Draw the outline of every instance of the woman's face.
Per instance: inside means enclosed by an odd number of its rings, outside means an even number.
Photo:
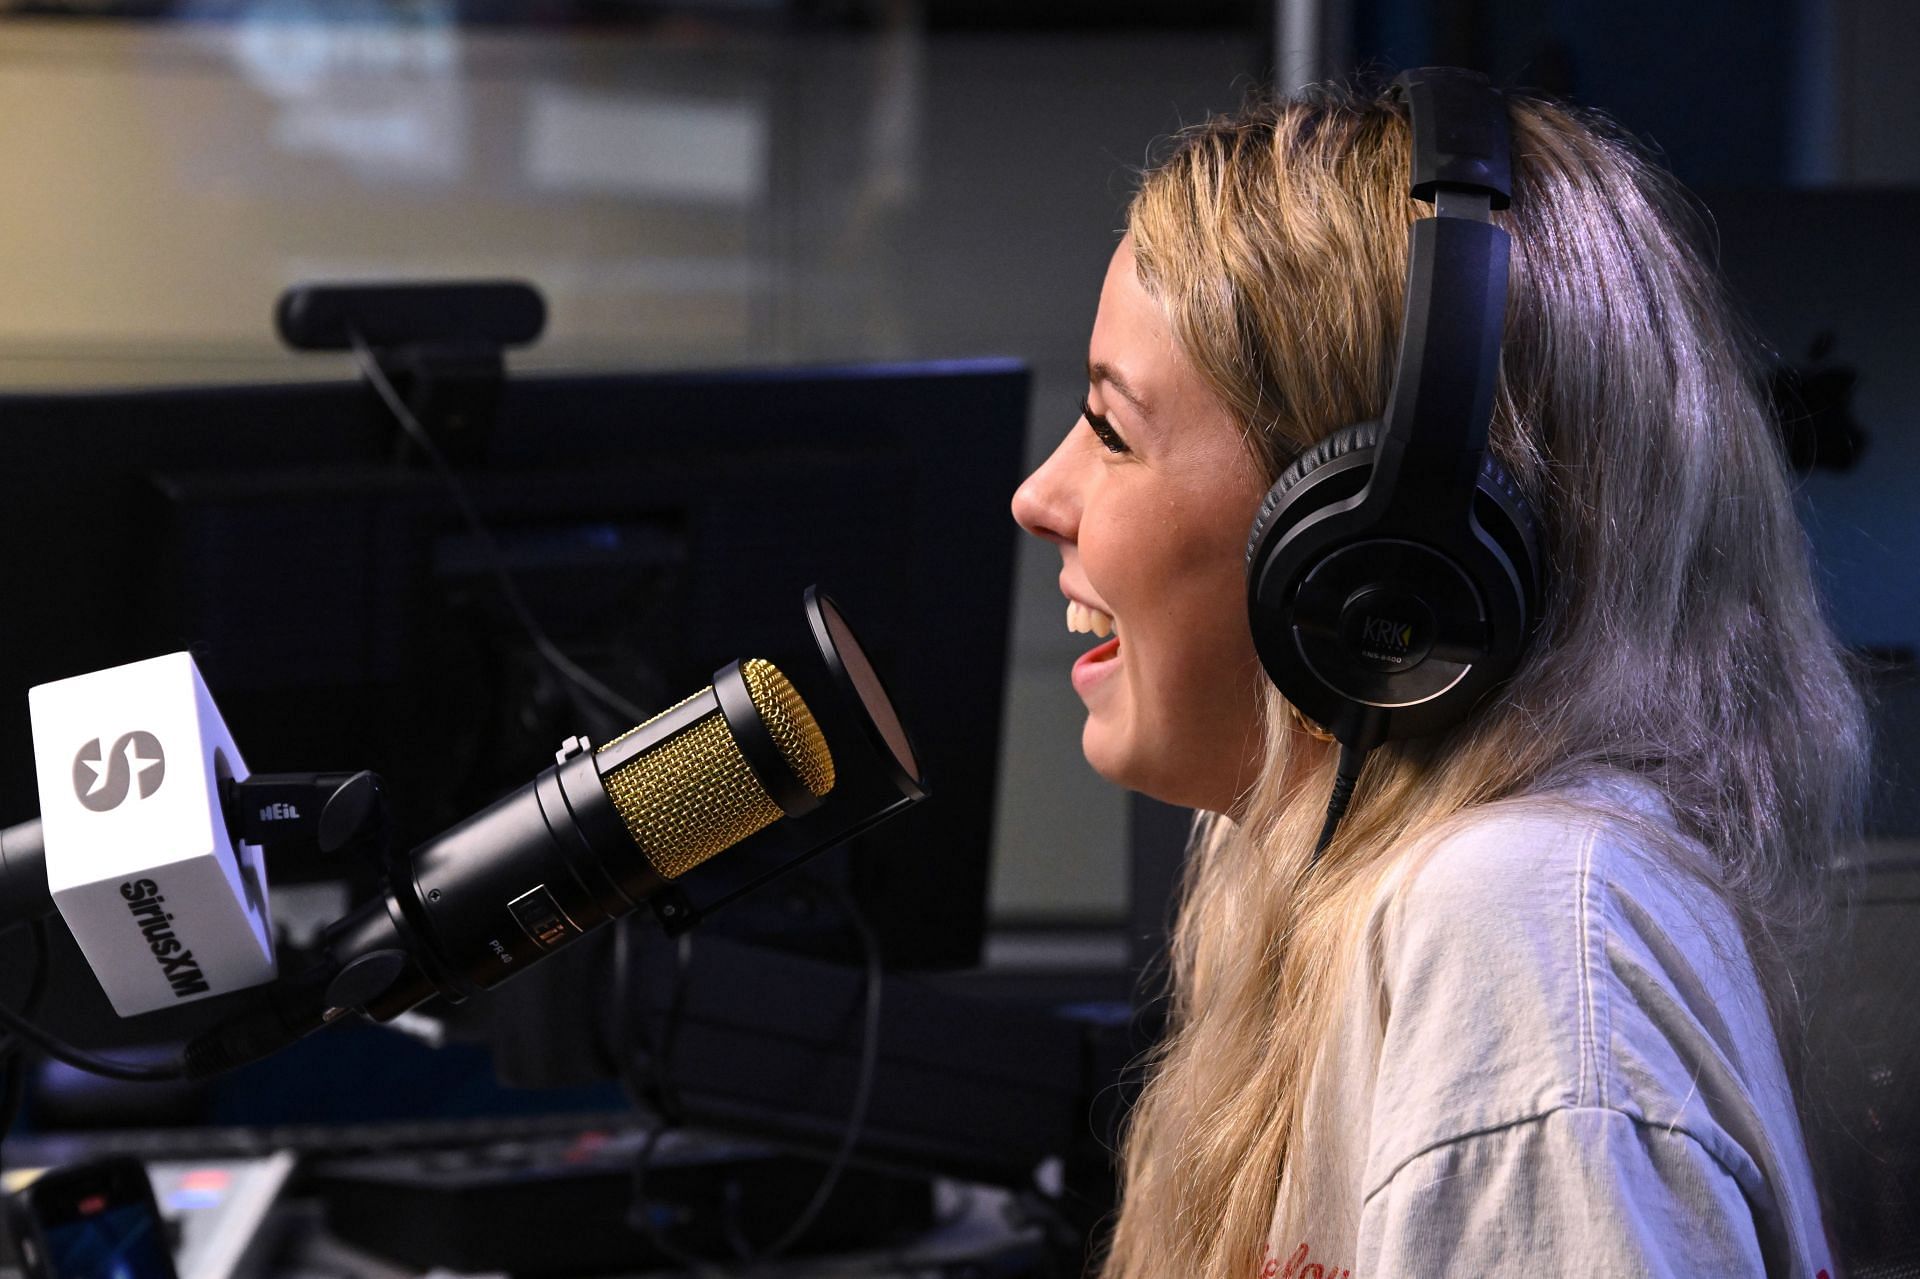
[[[1130,240],[1121,241],[1106,274],[1089,348],[1087,409],[1054,453],[1015,493],[1012,512],[1022,528],[1060,548],[1068,627],[1095,632],[1110,624],[1116,637],[1091,647],[1072,667],[1072,683],[1088,709],[1082,748],[1091,765],[1109,780],[1172,803],[1230,813],[1255,776],[1261,754],[1259,707],[1261,673],[1252,643],[1244,604],[1243,548],[1265,484],[1232,419],[1177,348],[1159,307],[1137,280]]]

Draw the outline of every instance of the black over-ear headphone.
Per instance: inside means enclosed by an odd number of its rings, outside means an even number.
[[[1517,665],[1540,606],[1541,570],[1536,519],[1487,446],[1506,302],[1509,237],[1489,216],[1511,200],[1506,100],[1479,74],[1446,67],[1402,72],[1393,87],[1407,101],[1413,134],[1411,196],[1435,205],[1435,214],[1412,225],[1404,324],[1396,371],[1384,419],[1344,427],[1299,457],[1269,490],[1253,525],[1247,551],[1247,599],[1255,647],[1268,676],[1299,710],[1331,731],[1342,745],[1341,778],[1321,845],[1330,837],[1365,754],[1383,741],[1435,734],[1457,722]]]
[[[1413,135],[1412,197],[1435,204],[1435,215],[1412,225],[1404,325],[1396,372],[1384,419],[1345,427],[1300,456],[1268,491],[1248,544],[1248,606],[1256,649],[1269,676],[1291,703],[1361,753],[1383,741],[1434,734],[1457,722],[1517,664],[1538,611],[1541,576],[1536,520],[1487,446],[1507,290],[1509,235],[1489,220],[1511,198],[1505,100],[1479,74],[1445,67],[1405,71],[1393,83],[1408,103]]]

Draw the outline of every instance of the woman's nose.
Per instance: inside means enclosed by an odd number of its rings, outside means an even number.
[[[1073,482],[1072,433],[1016,490],[1012,503],[1012,516],[1026,532],[1049,541],[1070,543],[1076,540],[1080,505],[1077,487]]]

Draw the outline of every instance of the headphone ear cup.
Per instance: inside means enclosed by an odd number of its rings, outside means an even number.
[[[1364,422],[1335,431],[1297,457],[1271,486],[1260,507],[1250,533],[1246,555],[1249,581],[1257,580],[1263,567],[1263,545],[1268,552],[1281,539],[1269,537],[1283,511],[1288,513],[1290,525],[1308,513],[1359,491],[1371,469],[1371,455],[1381,430],[1379,422]],[[1306,483],[1323,468],[1353,455],[1354,462],[1340,468],[1342,473],[1358,473],[1354,482],[1331,487]],[[1313,492],[1315,500],[1295,513],[1296,501]]]
[[[1250,532],[1246,556],[1250,628],[1266,674],[1292,705],[1317,704],[1324,700],[1324,689],[1303,687],[1300,672],[1284,670],[1268,657],[1290,643],[1290,619],[1257,606],[1252,589],[1265,577],[1268,564],[1289,531],[1314,512],[1360,492],[1371,472],[1374,449],[1383,427],[1375,420],[1339,429],[1308,448],[1282,472],[1263,499]]]
[[[1282,547],[1289,562],[1299,554],[1294,533],[1317,514],[1362,493],[1372,475],[1377,447],[1387,428],[1377,421],[1342,428],[1310,448],[1285,470],[1264,496],[1250,532],[1247,553],[1249,624],[1265,671],[1286,698],[1319,722],[1330,725],[1367,705],[1393,706],[1391,694],[1360,692],[1376,676],[1362,667],[1349,668],[1349,656],[1305,659],[1296,642],[1296,624],[1318,633],[1336,630],[1342,615],[1338,600],[1322,600],[1316,611],[1296,615],[1295,606],[1277,601],[1294,599],[1294,584],[1306,581],[1330,556],[1324,553],[1298,563],[1282,563]],[[1476,481],[1473,518],[1496,548],[1470,553],[1402,535],[1397,544],[1417,548],[1439,572],[1424,569],[1410,577],[1385,576],[1361,579],[1368,586],[1424,599],[1446,579],[1458,579],[1460,595],[1451,610],[1437,605],[1436,616],[1515,615],[1522,634],[1539,617],[1541,560],[1538,521],[1501,464],[1488,452]],[[1396,710],[1390,737],[1429,733],[1465,713],[1474,698],[1442,694],[1421,707]],[[1484,651],[1471,662],[1484,668],[1488,677],[1501,678],[1510,667]],[[1313,536],[1334,551],[1337,544],[1358,545],[1329,525]],[[1484,688],[1487,677],[1476,676],[1468,685]],[[1351,532],[1364,542],[1369,536],[1356,527]],[[1349,518],[1349,513],[1328,516],[1335,521]]]

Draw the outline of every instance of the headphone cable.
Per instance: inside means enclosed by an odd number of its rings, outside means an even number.
[[[1322,852],[1328,847],[1341,820],[1345,813],[1370,749],[1342,741],[1336,776],[1327,807],[1325,821],[1308,864],[1309,871],[1317,863]]]

